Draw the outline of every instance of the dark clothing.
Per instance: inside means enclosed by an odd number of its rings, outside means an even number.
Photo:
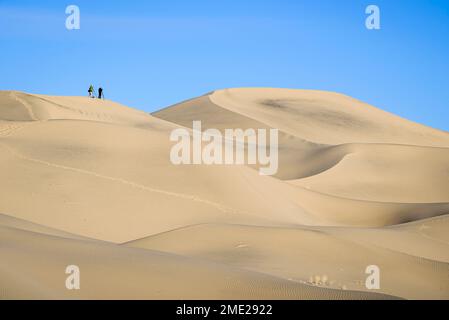
[[[104,98],[103,95],[103,90],[104,89],[100,88],[98,90],[98,97],[99,99],[103,99]]]

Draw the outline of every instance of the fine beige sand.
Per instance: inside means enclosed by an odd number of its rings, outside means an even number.
[[[216,91],[150,114],[112,102],[80,97],[59,97],[0,90],[0,299],[392,299],[449,299],[449,133],[411,122],[341,94],[316,91],[258,88],[241,88]],[[173,165],[168,157],[174,143],[168,140],[173,129],[192,128],[192,121],[202,121],[203,129],[279,129],[279,170],[275,176],[260,176],[257,166],[233,165]],[[81,289],[70,291],[65,286],[67,265],[78,265],[81,271]],[[367,290],[365,268],[376,264],[381,270],[380,290]]]

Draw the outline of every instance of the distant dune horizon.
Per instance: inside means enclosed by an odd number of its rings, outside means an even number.
[[[52,96],[14,91],[0,91],[0,299],[414,299],[449,299],[449,132],[410,121],[345,95],[328,91],[271,88],[234,88],[216,90],[162,109],[150,114],[112,101],[75,96]],[[182,128],[191,130],[193,121],[201,121],[202,130],[213,129],[223,133],[226,129],[278,129],[279,168],[273,176],[260,176],[257,165],[174,165],[170,160],[170,132]],[[81,290],[67,290],[65,270],[72,264],[81,269]],[[371,289],[366,286],[368,266],[377,266],[381,271],[380,289]]]

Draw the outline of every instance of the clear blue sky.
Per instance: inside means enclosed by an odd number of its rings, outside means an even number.
[[[0,1],[0,88],[55,95],[86,95],[89,83],[104,87],[107,98],[150,112],[175,103],[219,88],[236,87],[279,87],[330,90],[347,94],[409,119],[449,131],[449,0],[323,0],[180,0],[86,1],[82,0],[62,1]],[[370,31],[365,28],[365,7],[370,4],[377,4],[381,10],[381,31]],[[81,11],[81,30],[69,31],[65,28],[65,7],[71,4],[77,4]]]

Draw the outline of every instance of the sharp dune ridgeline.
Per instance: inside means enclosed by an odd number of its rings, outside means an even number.
[[[216,91],[150,114],[106,100],[39,95],[12,91],[0,91],[0,299],[449,299],[449,133],[411,122],[344,95],[319,91],[258,88],[242,88]],[[192,128],[192,121],[201,121],[203,129],[260,128],[279,130],[279,170],[275,176],[261,176],[255,166],[235,165],[173,165],[170,160],[170,132],[180,128]],[[377,265],[381,271],[381,289],[371,291],[365,287],[366,266]],[[81,271],[81,290],[66,290],[67,265],[78,265]]]

